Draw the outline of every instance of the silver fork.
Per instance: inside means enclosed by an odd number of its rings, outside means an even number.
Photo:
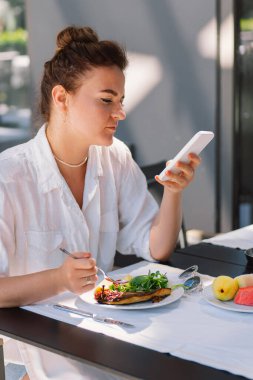
[[[121,284],[126,283],[129,281],[118,280],[120,279],[116,280],[114,279],[110,276],[103,270],[101,268],[97,267],[97,268],[102,274],[104,278],[105,279],[112,282],[116,284]],[[75,259],[78,259],[70,253],[70,252],[63,248],[60,248],[61,251],[71,257]]]

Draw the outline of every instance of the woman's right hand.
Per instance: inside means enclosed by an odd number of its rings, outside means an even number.
[[[76,294],[81,294],[90,290],[93,289],[98,278],[96,274],[97,274],[96,261],[92,258],[90,253],[86,252],[72,252],[72,254],[75,258],[71,257],[67,257],[63,264],[58,268],[58,280],[59,286],[61,291],[70,291]]]

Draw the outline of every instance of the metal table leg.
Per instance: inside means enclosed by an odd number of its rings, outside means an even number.
[[[3,340],[4,339],[0,338],[0,378],[1,380],[5,380],[5,372],[4,359],[3,344]]]

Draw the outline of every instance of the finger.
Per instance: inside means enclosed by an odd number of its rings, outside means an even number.
[[[190,153],[188,156],[188,157],[191,162],[191,166],[193,166],[195,168],[200,165],[201,161],[201,157],[193,153]]]
[[[155,176],[155,180],[160,184],[163,186],[167,186],[168,187],[167,185],[173,182],[175,182],[173,178],[174,174],[171,173],[173,172],[168,171],[166,174],[166,175],[168,178],[168,180],[164,181],[162,181],[160,180],[158,175]]]
[[[158,175],[157,175],[154,177],[157,182],[163,186],[166,184],[164,183],[169,181],[162,181],[160,180]]]
[[[94,285],[96,282],[98,278],[96,275],[90,275],[92,276],[87,276],[82,278],[81,281],[82,279],[82,287],[85,287],[90,285]]]
[[[75,258],[79,258],[77,259],[82,258],[89,258],[91,257],[91,253],[89,252],[72,252],[71,255]]]
[[[169,180],[170,181],[174,183],[174,182],[179,184],[183,186],[186,181],[186,177],[185,174],[183,170],[182,171],[180,166],[180,171],[175,172],[173,171],[167,170],[169,171],[165,174],[168,176]],[[166,185],[166,184],[167,183],[163,184]]]
[[[94,286],[96,286],[94,282],[89,284],[84,284],[83,282],[79,284],[74,291],[74,293],[80,295],[89,291],[90,291],[96,287]]]
[[[81,288],[79,292],[78,292],[80,295],[84,293],[88,292],[95,288],[95,283],[91,283],[93,284],[85,285],[86,286],[81,286]]]
[[[195,171],[191,164],[187,164],[182,162],[178,162],[176,166],[177,166],[178,169],[180,169],[181,173],[178,174],[182,177],[184,176],[188,179],[192,179],[194,175]]]
[[[176,192],[181,191],[183,187],[187,184],[186,178],[181,176],[177,175],[177,180],[175,179],[172,180],[170,179],[166,181],[161,181],[158,176],[155,176],[156,181],[162,185],[163,186],[167,188],[168,188],[174,192]]]
[[[93,269],[83,269],[77,268],[77,271],[76,276],[80,278],[83,278],[91,276],[96,276],[97,274],[95,267],[91,268]]]
[[[85,259],[79,258],[81,259],[73,260],[72,265],[75,269],[86,270],[90,270],[92,269],[95,273],[96,269],[96,260],[92,258],[86,259]]]

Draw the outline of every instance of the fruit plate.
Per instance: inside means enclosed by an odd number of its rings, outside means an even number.
[[[233,302],[233,300],[229,301],[221,301],[215,298],[213,294],[212,287],[212,285],[208,286],[203,289],[202,295],[205,300],[212,305],[226,310],[239,312],[252,313],[253,313],[253,306],[240,305]]]
[[[181,286],[180,288],[174,289],[169,296],[165,297],[162,301],[156,303],[152,303],[152,301],[140,302],[140,303],[121,305],[114,305],[100,304],[95,300],[94,295],[94,290],[91,291],[83,294],[79,297],[86,303],[91,304],[103,307],[104,308],[116,309],[131,310],[136,310],[152,308],[161,307],[167,305],[176,301],[183,296],[184,292],[184,290]]]

